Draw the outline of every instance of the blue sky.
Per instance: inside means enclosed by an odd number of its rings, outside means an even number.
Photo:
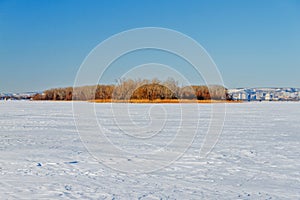
[[[55,87],[72,86],[78,69],[85,58],[92,49],[102,41],[115,34],[129,29],[141,27],[162,27],[177,30],[193,38],[205,48],[218,66],[224,80],[225,85],[230,88],[239,87],[300,87],[300,1],[294,0],[278,0],[210,1],[193,0],[188,1],[154,0],[135,1],[131,0],[126,1],[104,0],[97,1],[63,0],[0,0],[0,92],[14,92],[37,91]]]

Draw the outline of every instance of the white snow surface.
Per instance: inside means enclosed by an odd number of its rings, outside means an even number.
[[[218,142],[214,148],[206,158],[199,158],[199,154],[205,132],[208,126],[210,114],[210,104],[198,104],[201,111],[199,122],[199,131],[192,144],[182,157],[163,168],[150,173],[128,173],[112,169],[90,154],[81,140],[76,128],[72,110],[72,102],[62,102],[0,101],[0,199],[152,199],[300,199],[300,102],[271,102],[226,104],[226,117],[223,130]],[[141,145],[135,142],[126,141],[122,147],[129,151],[146,151],[164,146],[171,139],[169,133],[178,127],[169,123],[164,128],[157,140],[153,137],[151,143]],[[106,124],[105,128],[113,133],[112,139],[121,133],[114,124],[109,113],[111,104],[95,104],[98,120]],[[136,119],[135,123],[143,126],[148,124],[149,117],[144,113],[154,105],[148,104],[131,104],[132,112]],[[179,104],[164,104],[167,110],[177,111]],[[158,117],[161,109],[151,109],[152,113],[158,112]],[[126,104],[119,104],[116,109],[121,109]],[[115,145],[123,143],[119,138]],[[112,156],[112,162],[120,159]],[[78,104],[89,104],[86,102],[74,102]],[[122,123],[129,123],[127,118]],[[186,104],[187,108],[192,105]]]

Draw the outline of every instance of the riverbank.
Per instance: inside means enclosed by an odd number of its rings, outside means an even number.
[[[197,100],[179,99],[154,99],[156,100],[142,99],[138,100],[136,99],[124,100],[106,99],[98,99],[94,100],[90,100],[87,102],[100,103],[201,103],[205,104],[214,103],[241,103],[244,101],[238,101],[220,100]]]

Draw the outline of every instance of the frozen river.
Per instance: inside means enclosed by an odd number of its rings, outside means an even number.
[[[199,158],[200,149],[211,118],[211,104],[199,104],[195,110],[195,104],[188,104],[182,105],[189,115],[184,115],[179,104],[166,104],[162,105],[144,104],[113,104],[95,104],[95,111],[96,121],[109,140],[112,147],[117,147],[124,154],[114,154],[115,150],[97,140],[93,140],[76,129],[71,102],[0,101],[0,199],[38,199],[42,198],[53,199],[61,198],[66,199],[203,199],[300,199],[300,102],[277,102],[230,104],[226,104],[226,116],[222,132],[216,145],[206,158]],[[178,160],[166,162],[169,154],[164,155],[166,160],[161,157],[146,165],[154,157],[144,158],[137,163],[153,172],[133,173],[125,168],[132,169],[130,164],[138,160],[140,155],[151,152],[161,153],[181,127],[188,136],[181,141],[190,139],[192,133],[196,130],[192,143],[188,145],[188,149]],[[80,129],[93,132],[93,119],[87,115]],[[175,154],[184,150],[180,144],[175,143],[165,149]],[[76,106],[92,105],[91,103],[75,102]],[[85,115],[76,111],[75,117]],[[96,153],[86,150],[92,146]],[[165,162],[164,167],[156,167]],[[129,110],[130,119],[125,111]]]

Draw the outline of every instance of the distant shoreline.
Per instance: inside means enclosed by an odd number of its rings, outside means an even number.
[[[4,102],[9,101],[7,102],[14,101],[21,101],[40,102],[81,102],[100,103],[122,103],[141,104],[178,104],[182,103],[187,104],[197,103],[202,104],[223,103],[245,103],[245,101],[240,101],[220,100],[210,100],[182,99],[158,99],[152,100],[144,99],[138,100],[134,99],[128,100],[120,100],[106,99],[86,100],[33,100],[25,99],[15,100],[17,99],[12,100],[8,99],[10,100],[0,100]]]
[[[161,99],[153,100],[146,100],[148,99],[142,100],[113,100],[109,99],[85,100],[42,100],[22,99],[13,99],[3,100],[3,98],[0,102],[17,102],[21,101],[36,102],[54,102],[52,103],[59,102],[84,102],[104,104],[105,103],[117,103],[144,104],[192,104],[196,103],[199,104],[214,104],[221,103],[232,104],[236,104],[243,103],[241,104],[254,103],[277,103],[292,102],[296,103],[300,102],[300,101],[294,101],[288,100],[282,101],[284,100],[278,101],[253,101],[233,100],[191,100],[185,99],[181,100],[175,99],[166,100],[168,99],[160,100]]]
[[[96,103],[130,103],[134,104],[145,103],[150,103],[148,104],[156,103],[160,104],[169,103],[177,104],[178,103],[198,103],[203,104],[220,103],[243,103],[243,101],[238,101],[220,100],[199,100],[175,99],[157,99],[153,100],[145,99],[138,100],[134,99],[128,100],[121,100],[103,99],[98,99],[96,100],[90,100],[87,102]]]

